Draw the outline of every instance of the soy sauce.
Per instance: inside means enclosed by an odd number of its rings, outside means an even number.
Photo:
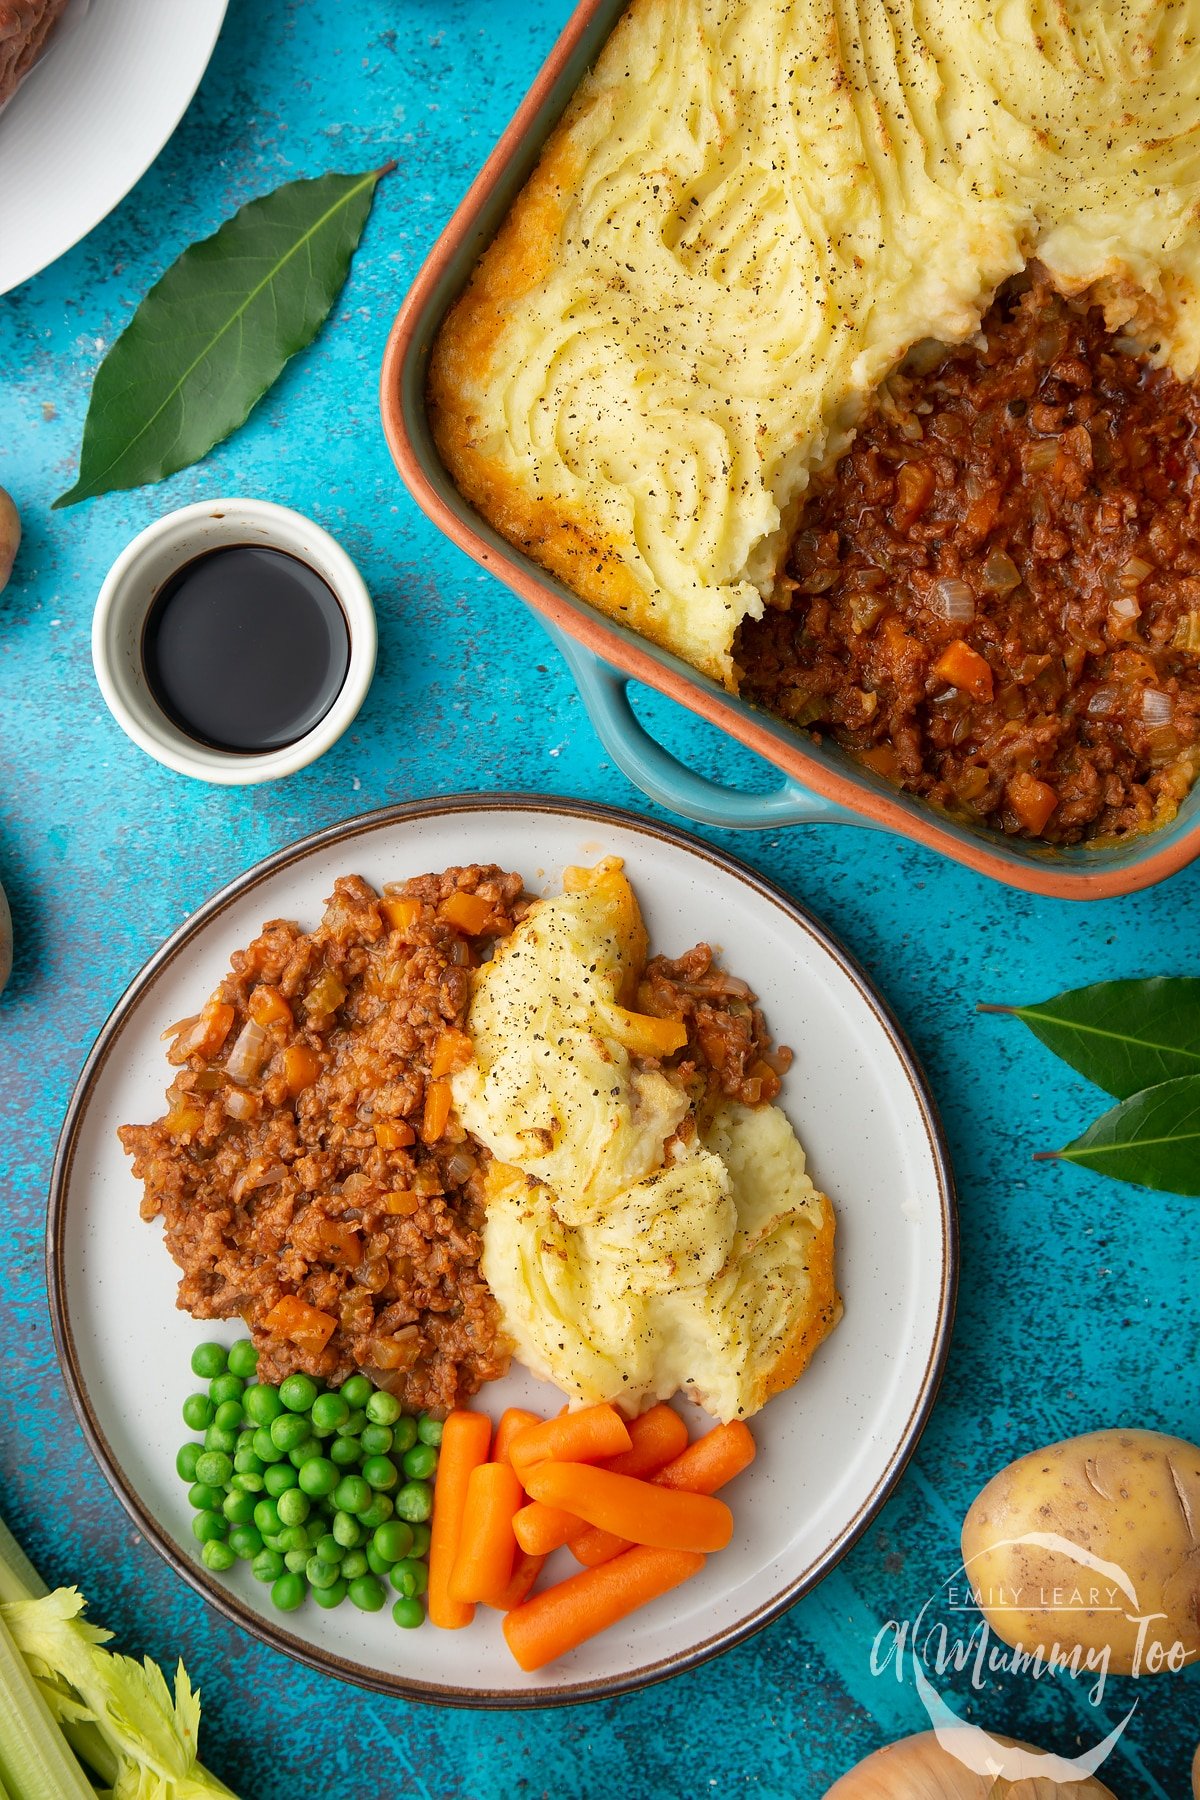
[[[310,732],[331,708],[345,680],[350,658],[349,632],[344,614],[331,588],[315,570],[290,553],[253,545],[229,545],[203,553],[178,569],[153,600],[144,628],[141,654],[148,685],[158,705],[177,727],[207,748],[254,754],[286,747]]]

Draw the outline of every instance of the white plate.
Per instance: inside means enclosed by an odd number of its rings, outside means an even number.
[[[72,247],[115,207],[154,160],[180,120],[208,64],[226,10],[227,0],[94,0],[78,23],[67,9],[60,36],[0,114],[0,295],[20,284]]]
[[[615,811],[538,798],[464,796],[387,810],[325,831],[264,862],[214,898],[155,955],[116,1008],[82,1073],[61,1138],[51,1191],[48,1245],[50,1295],[62,1368],[90,1443],[128,1512],[183,1576],[227,1614],[280,1648],[325,1670],[385,1691],[461,1704],[537,1704],[616,1693],[681,1670],[750,1634],[814,1584],[864,1529],[901,1471],[931,1407],[950,1331],[956,1262],[952,1180],[935,1113],[918,1068],[879,996],[819,924],[752,872],[688,836]],[[160,1031],[195,1008],[266,919],[283,915],[313,927],[337,875],[356,871],[376,885],[458,863],[489,859],[521,872],[532,891],[556,891],[564,865],[613,853],[624,857],[657,951],[679,953],[702,939],[724,947],[728,965],[758,991],[774,1036],[797,1052],[782,1098],[838,1215],[837,1274],[846,1314],[801,1381],[754,1420],[759,1458],[731,1489],[736,1538],[690,1583],[535,1677],[522,1674],[510,1659],[495,1616],[482,1609],[469,1630],[401,1632],[386,1612],[366,1617],[349,1606],[281,1617],[243,1563],[225,1578],[204,1570],[173,1458],[188,1433],[180,1420],[192,1347],[207,1336],[235,1337],[174,1310],[176,1272],[154,1228],[138,1218],[139,1191],[115,1136],[117,1125],[159,1116],[167,1073]],[[561,1397],[518,1370],[479,1398],[495,1418],[506,1404],[557,1405]]]

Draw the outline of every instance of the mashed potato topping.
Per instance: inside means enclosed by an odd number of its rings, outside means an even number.
[[[841,454],[867,397],[917,340],[969,338],[997,285],[1035,254],[1064,292],[1093,288],[1109,316],[1186,379],[1200,362],[1200,0],[633,0],[435,345],[429,392],[437,441],[459,486],[498,528],[585,597],[731,686],[733,634],[743,617],[760,615],[811,470]]]
[[[723,1100],[695,1115],[687,1091],[628,1047],[643,1040],[648,1024],[626,1008],[645,958],[645,935],[631,889],[618,864],[608,863],[573,881],[574,891],[537,904],[479,973],[469,1018],[476,1059],[454,1078],[454,1098],[464,1124],[496,1157],[488,1175],[483,1267],[522,1362],[579,1401],[617,1400],[634,1409],[686,1389],[722,1420],[750,1413],[798,1376],[840,1313],[832,1274],[833,1210],[806,1173],[804,1152],[781,1109]]]

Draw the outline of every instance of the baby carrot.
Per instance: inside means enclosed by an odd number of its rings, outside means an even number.
[[[524,1500],[520,1484],[509,1464],[481,1463],[470,1471],[456,1557],[447,1587],[451,1601],[466,1605],[481,1602],[494,1603],[511,1581],[517,1546],[513,1530],[513,1517]]]
[[[657,1472],[687,1446],[687,1428],[679,1414],[664,1403],[660,1403],[627,1425],[631,1443],[629,1450],[601,1460],[597,1466],[621,1474],[642,1478]],[[528,1553],[546,1555],[592,1528],[574,1515],[535,1501],[522,1509],[514,1522],[518,1542]]]
[[[510,1454],[513,1467],[522,1479],[533,1466],[547,1460],[581,1462],[592,1462],[629,1450],[632,1442],[626,1425],[612,1405],[599,1404],[564,1414],[518,1433],[512,1440]]]
[[[675,1588],[705,1566],[705,1556],[678,1549],[638,1547],[631,1549],[600,1568],[584,1570],[508,1611],[503,1623],[504,1636],[519,1666],[529,1673],[577,1647],[643,1605]]]
[[[530,1498],[570,1511],[594,1526],[614,1532],[642,1544],[707,1553],[725,1548],[732,1534],[732,1514],[724,1502],[708,1496],[668,1489],[586,1465],[573,1463],[542,1463],[530,1471],[524,1480]]]
[[[429,1553],[428,1615],[435,1625],[454,1630],[472,1622],[474,1607],[451,1599],[448,1586],[456,1561],[471,1471],[487,1461],[491,1432],[490,1420],[485,1414],[462,1410],[452,1411],[444,1423],[436,1478]]]
[[[627,1425],[632,1446],[629,1450],[604,1459],[600,1466],[613,1472],[633,1477],[646,1478],[656,1473],[685,1449],[688,1442],[687,1426],[681,1416],[665,1402],[660,1402]]]
[[[517,1433],[529,1427],[543,1422],[539,1416],[523,1408],[510,1407],[502,1415],[496,1430],[492,1451],[492,1461],[506,1463],[511,1461],[510,1451],[513,1439]]]
[[[507,1612],[519,1605],[526,1599],[534,1586],[546,1560],[544,1556],[534,1555],[518,1550],[511,1577],[505,1589],[492,1604],[496,1610]]]
[[[524,1551],[533,1555],[547,1555],[587,1528],[585,1522],[576,1516],[561,1509],[534,1501],[522,1507],[515,1516],[513,1526],[517,1542]]]
[[[744,1422],[733,1421],[717,1426],[696,1440],[651,1478],[652,1484],[699,1494],[711,1494],[731,1480],[753,1461],[756,1451],[753,1438]],[[571,1553],[585,1566],[596,1567],[616,1556],[629,1547],[630,1539],[611,1532],[591,1529],[570,1540]]]

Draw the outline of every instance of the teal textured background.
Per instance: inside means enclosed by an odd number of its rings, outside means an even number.
[[[0,873],[15,910],[18,963],[0,1007],[0,1230],[6,1266],[0,1387],[0,1507],[49,1579],[77,1581],[126,1650],[186,1662],[203,1689],[205,1758],[250,1800],[541,1797],[564,1800],[753,1794],[765,1800],[814,1800],[858,1755],[926,1721],[911,1689],[870,1675],[868,1652],[881,1623],[914,1612],[954,1567],[961,1515],[983,1482],[1015,1453],[1100,1424],[1144,1424],[1200,1438],[1196,1361],[1195,1203],[1107,1185],[1029,1154],[1072,1137],[1102,1102],[1009,1020],[974,1016],[975,1000],[1024,1000],[1099,977],[1194,970],[1200,864],[1154,892],[1087,908],[1018,895],[878,833],[823,826],[755,837],[707,834],[785,885],[826,920],[881,983],[923,1058],[943,1111],[961,1185],[963,1275],[952,1355],[938,1410],[895,1497],[841,1567],[784,1619],[706,1668],[638,1696],[557,1713],[465,1715],[381,1700],[310,1674],[226,1625],[139,1540],[88,1454],[59,1381],[46,1311],[42,1251],[47,1173],[69,1091],[97,1028],[143,960],[211,890],[297,835],[390,801],[470,788],[540,790],[643,807],[598,746],[558,654],[521,604],[439,539],[398,485],[377,423],[376,378],[390,318],[429,245],[527,86],[568,12],[567,0],[235,0],[211,66],[181,129],[133,194],[80,247],[0,303],[0,479],[21,506],[27,533],[13,582],[0,599]],[[178,778],[135,751],[105,713],[89,664],[89,617],[104,571],[133,533],[176,504],[235,492],[298,506],[333,531],[361,565],[380,613],[381,655],[376,683],[352,733],[312,770],[270,788],[219,791]],[[365,167],[395,155],[335,317],[230,443],[166,485],[51,514],[50,501],[70,483],[93,369],[145,290],[179,251],[245,200],[291,176]],[[1121,1800],[1180,1800],[1200,1724],[1200,1680],[1194,1671],[1165,1685],[1111,1683],[1100,1713],[1064,1685],[1011,1679],[974,1698],[972,1717],[1065,1752],[1094,1741],[1137,1699],[1138,1710],[1105,1774]],[[704,773],[749,787],[774,785],[769,770],[695,720],[650,696],[641,710],[662,739]]]

